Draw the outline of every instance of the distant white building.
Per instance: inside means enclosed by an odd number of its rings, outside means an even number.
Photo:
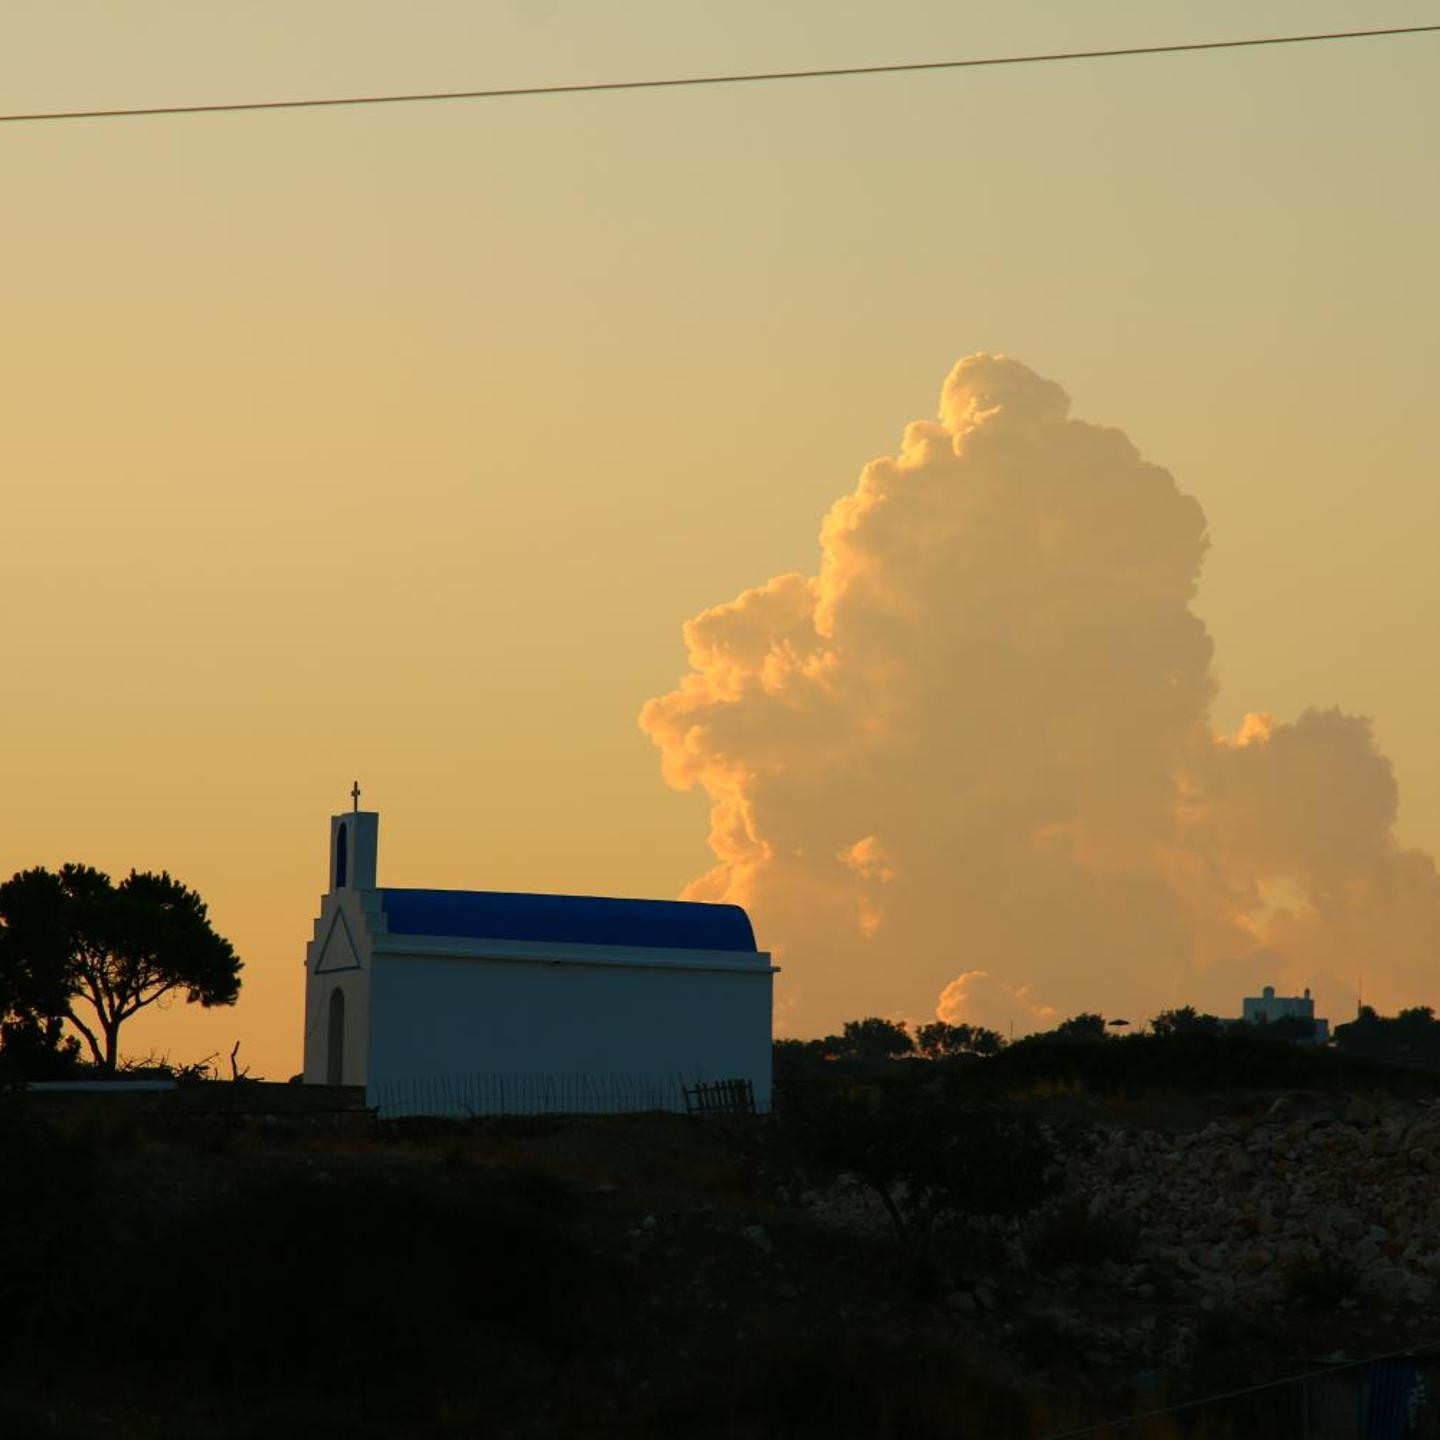
[[[357,809],[331,818],[330,880],[306,955],[304,1081],[366,1086],[367,1100],[384,1114],[681,1108],[683,1085],[737,1079],[750,1081],[757,1108],[768,1109],[771,1089],[772,967],[768,953],[758,951],[749,919],[740,907],[686,902],[378,887],[377,880],[378,813],[361,811]]]
[[[1301,996],[1277,996],[1273,986],[1265,985],[1259,997],[1244,997],[1242,1001],[1242,1020],[1252,1024],[1267,1024],[1285,1018],[1295,1018],[1313,1022],[1314,1028],[1313,1043],[1322,1044],[1329,1040],[1328,1020],[1314,1017],[1314,1002],[1308,986]]]

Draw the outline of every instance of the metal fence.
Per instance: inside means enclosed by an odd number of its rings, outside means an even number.
[[[373,1084],[367,1098],[382,1119],[427,1116],[461,1117],[495,1115],[612,1114],[687,1110],[684,1077],[637,1074],[570,1074],[532,1073],[398,1077]]]
[[[752,1084],[749,1079],[727,1079],[708,1083],[699,1082],[683,1091],[687,1112],[708,1115],[755,1115],[756,1108]]]

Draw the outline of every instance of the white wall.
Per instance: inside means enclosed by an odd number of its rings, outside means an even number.
[[[307,1084],[327,1083],[330,995],[338,987],[345,995],[345,1015],[342,1084],[363,1085],[366,1081],[371,991],[370,980],[370,918],[366,913],[367,893],[348,889],[325,895],[312,940],[307,948],[303,1079]],[[371,901],[369,908],[378,908],[378,901]]]
[[[372,957],[369,1104],[383,1104],[398,1082],[434,1083],[442,1077],[501,1076],[648,1076],[662,1081],[749,1078],[759,1107],[769,1109],[771,1070],[771,975],[768,956],[742,956],[734,967],[678,968],[454,957],[386,953]]]
[[[1314,1017],[1314,1003],[1311,997],[1291,997],[1272,995],[1257,997],[1243,997],[1242,1002],[1242,1018],[1248,1022],[1273,1021],[1287,1017],[1308,1019]]]

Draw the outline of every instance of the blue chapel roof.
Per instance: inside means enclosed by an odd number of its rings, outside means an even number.
[[[386,888],[379,891],[389,933],[396,934],[693,950],[757,951],[752,928],[745,910],[735,905],[558,895]]]

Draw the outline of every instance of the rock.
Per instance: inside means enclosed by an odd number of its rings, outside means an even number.
[[[1386,1304],[1422,1304],[1428,1301],[1433,1291],[1433,1285],[1398,1265],[1390,1264],[1370,1267],[1364,1275],[1364,1284],[1374,1297]]]
[[[1413,1146],[1433,1150],[1440,1146],[1440,1125],[1432,1118],[1427,1117],[1418,1121],[1411,1129],[1409,1135],[1409,1143]]]
[[[1362,1227],[1359,1219],[1351,1210],[1344,1206],[1337,1205],[1328,1208],[1323,1214],[1324,1225],[1341,1238],[1352,1239],[1360,1233]]]
[[[1440,1174],[1440,1108],[1372,1102],[1356,1096],[1327,1113],[1302,1096],[1274,1096],[1264,1117],[1228,1116],[1182,1134],[1154,1130],[1096,1130],[1067,1154],[1068,1203],[1136,1230],[1139,1267],[1104,1261],[1083,1267],[1087,1282],[1103,1284],[1138,1300],[1153,1300],[1156,1280],[1185,1304],[1209,1303],[1267,1310],[1282,1300],[1286,1273],[1291,1267],[1342,1258],[1355,1268],[1362,1292],[1392,1307],[1434,1304],[1440,1290],[1440,1200],[1433,1177]],[[1010,1263],[1023,1271],[1038,1227],[1053,1207],[1032,1218],[1008,1222],[1002,1247]],[[1050,1278],[1061,1287],[1081,1283],[1074,1266],[1060,1266]],[[1126,1349],[1123,1335],[1100,1341],[1102,1347]]]
[[[767,1256],[773,1252],[773,1243],[763,1226],[757,1224],[745,1228],[740,1232],[742,1237]]]
[[[1256,1241],[1245,1248],[1236,1256],[1236,1263],[1243,1274],[1256,1274],[1267,1269],[1274,1263],[1276,1251],[1274,1246],[1262,1241]]]
[[[1196,1257],[1200,1265],[1207,1269],[1215,1271],[1224,1271],[1228,1265],[1230,1257],[1228,1245],[1222,1242],[1200,1252]]]
[[[978,1303],[975,1296],[967,1291],[956,1290],[945,1297],[944,1304],[947,1309],[959,1314],[974,1314],[978,1312]]]

